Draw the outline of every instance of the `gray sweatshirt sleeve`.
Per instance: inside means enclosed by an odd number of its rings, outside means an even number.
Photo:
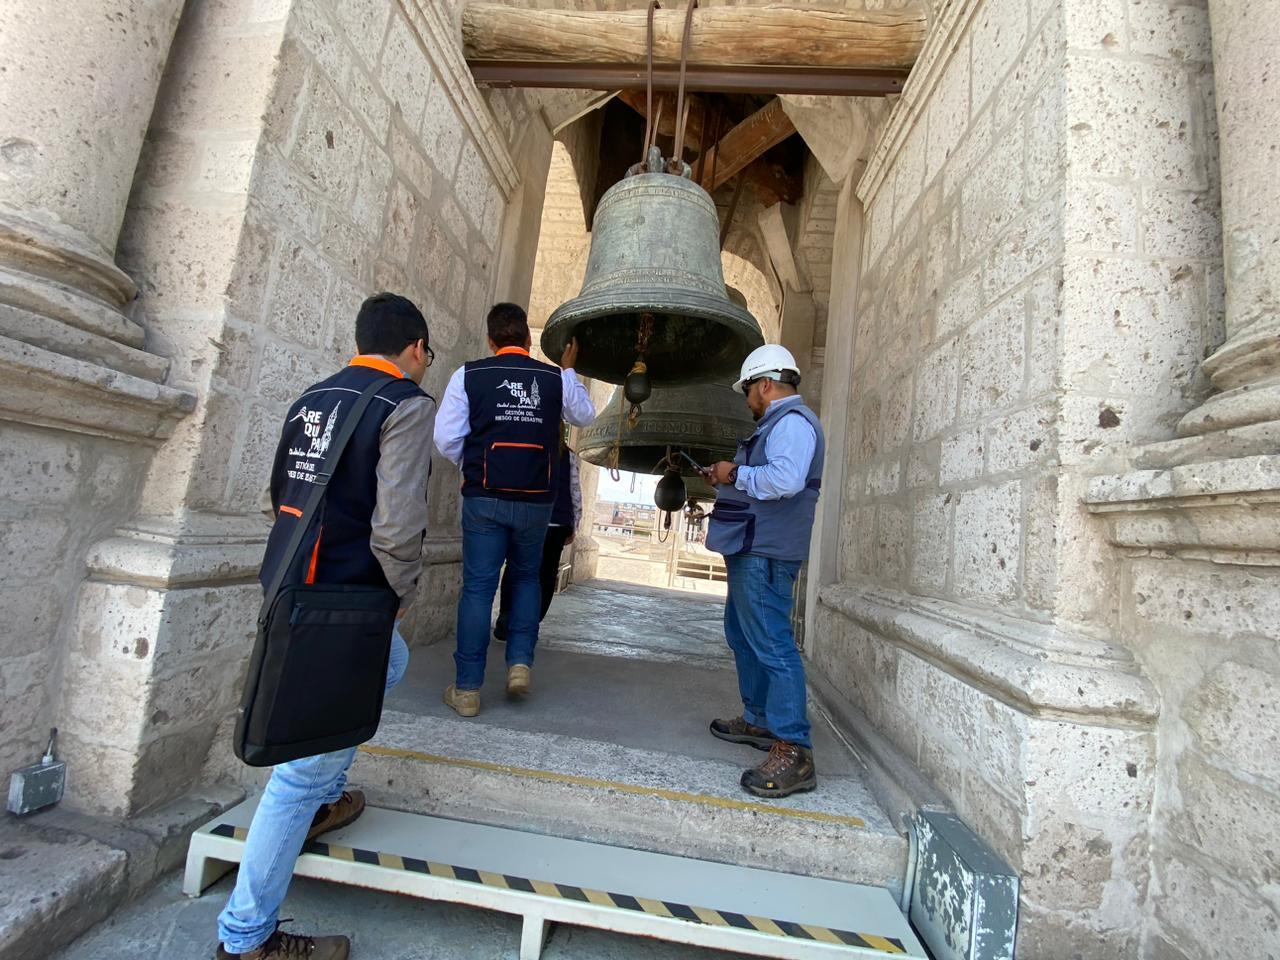
[[[377,471],[377,500],[372,519],[371,548],[391,587],[400,598],[402,610],[413,601],[415,588],[422,569],[422,541],[428,523],[427,486],[430,473],[432,440],[436,408],[433,399],[422,397],[403,401],[384,423],[380,434],[380,453]]]

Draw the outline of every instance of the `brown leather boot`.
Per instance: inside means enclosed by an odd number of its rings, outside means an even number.
[[[216,960],[348,960],[350,952],[350,941],[346,936],[313,937],[287,933],[277,930],[264,944],[254,950],[238,954],[229,953],[220,943],[216,955]]]
[[[316,814],[305,841],[309,842],[324,833],[341,828],[353,822],[363,813],[366,804],[364,794],[360,790],[343,791],[339,800],[333,803],[322,805]]]
[[[749,792],[757,796],[771,798],[785,797],[793,793],[816,789],[816,772],[811,751],[799,745],[777,740],[770,749],[768,757],[757,767],[744,771],[740,783]]]
[[[710,731],[713,736],[731,743],[747,744],[761,750],[769,750],[777,739],[768,729],[747,723],[741,715],[732,719],[714,719],[710,725]]]

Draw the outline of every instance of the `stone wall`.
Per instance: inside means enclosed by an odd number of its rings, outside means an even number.
[[[275,5],[196,5],[180,24],[127,215],[120,258],[139,279],[150,346],[172,360],[170,379],[198,395],[196,410],[157,454],[131,519],[88,550],[90,578],[81,588],[62,706],[78,806],[130,814],[179,794],[198,778],[210,746],[225,755],[229,729],[213,733],[237,701],[257,603],[256,567],[268,525],[258,511],[284,409],[297,392],[336,369],[354,353],[353,323],[361,299],[382,288],[402,292],[423,307],[437,359],[423,386],[438,396],[454,367],[483,351],[483,315],[496,297],[527,295],[537,218],[551,139],[539,154],[538,126],[523,94],[483,99],[467,73],[449,24],[432,3],[361,4],[299,0]],[[429,490],[430,516],[424,578],[404,631],[413,643],[429,643],[449,634],[460,577],[457,476],[438,456]],[[527,149],[517,165],[508,137]],[[522,174],[536,181],[529,192],[519,191]]]
[[[861,235],[861,276],[837,278],[854,327],[838,361],[853,374],[844,445],[837,584],[822,587],[813,658],[869,718],[945,792],[961,815],[1023,874],[1020,955],[1134,957],[1148,908],[1150,823],[1156,785],[1158,696],[1121,624],[1118,569],[1103,528],[1080,504],[1090,475],[1120,464],[1130,443],[1165,437],[1207,386],[1197,364],[1216,337],[1220,279],[1214,234],[1215,152],[1205,21],[1199,4],[1168,10],[1144,4],[986,0],[942,9],[907,89],[874,139],[876,150],[838,229]],[[829,329],[827,363],[841,339]]]

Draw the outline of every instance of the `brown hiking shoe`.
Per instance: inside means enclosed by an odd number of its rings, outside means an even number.
[[[778,739],[768,729],[748,724],[741,715],[732,719],[714,719],[710,725],[710,731],[713,736],[731,743],[746,744],[762,750],[769,750]]]
[[[816,786],[816,772],[811,751],[799,745],[777,740],[770,749],[768,757],[757,767],[744,771],[740,783],[749,792],[757,796],[772,798],[784,797],[793,793],[813,790]]]
[[[309,842],[324,833],[341,828],[351,823],[361,815],[365,808],[365,798],[361,790],[343,791],[339,800],[333,803],[322,805],[315,815],[305,841]]]
[[[506,693],[508,697],[523,697],[529,693],[531,686],[531,668],[524,664],[513,664],[508,669],[506,685]]]
[[[467,718],[474,717],[480,712],[480,695],[479,690],[458,690],[454,684],[450,684],[444,694],[444,702],[460,716]]]
[[[348,960],[350,952],[350,941],[346,936],[312,937],[287,933],[277,930],[264,944],[254,950],[238,954],[229,953],[220,943],[216,955],[216,960]]]

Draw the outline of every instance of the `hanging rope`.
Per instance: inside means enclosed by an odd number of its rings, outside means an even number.
[[[669,166],[669,172],[678,174],[683,163],[683,150],[688,111],[688,105],[685,94],[685,87],[688,57],[688,49],[692,26],[693,12],[698,6],[698,0],[689,0],[686,14],[682,41],[677,98],[677,116],[675,148]]]

